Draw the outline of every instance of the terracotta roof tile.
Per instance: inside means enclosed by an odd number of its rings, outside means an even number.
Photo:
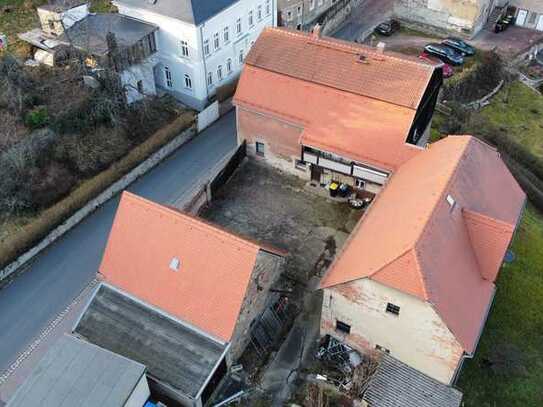
[[[252,273],[260,246],[190,216],[124,192],[117,211],[100,269],[106,281],[139,298],[224,341],[231,338]],[[179,271],[173,271],[169,265],[175,257],[179,262]]]
[[[379,53],[375,49],[359,44],[341,41],[326,37],[316,37],[311,34],[280,28],[267,28],[262,33],[246,58],[246,64],[263,69],[356,94],[414,109],[418,107],[434,70],[433,66],[407,56],[393,53]]]
[[[235,96],[235,103],[239,106],[266,112],[287,121],[305,127],[300,141],[302,144],[343,155],[349,158],[367,163],[383,169],[394,170],[422,150],[418,147],[405,142],[416,113],[414,110],[331,88],[250,66],[245,66]]]
[[[406,163],[397,171],[357,226],[344,248],[321,283],[321,287],[329,287],[361,278],[372,278],[382,283],[430,302],[467,352],[474,350],[494,289],[494,281],[523,208],[525,195],[516,182],[495,150],[475,138],[467,136],[451,136],[434,144],[428,149]],[[449,194],[455,202],[453,207],[446,201]]]

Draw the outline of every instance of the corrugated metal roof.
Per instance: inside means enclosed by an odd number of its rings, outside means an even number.
[[[152,377],[176,389],[180,394],[192,397],[196,395],[215,366],[220,360],[226,346],[204,335],[192,328],[148,306],[144,303],[131,298],[117,290],[102,284],[73,332],[92,343],[145,365]]]
[[[383,354],[380,364],[363,398],[372,407],[459,407],[463,396],[460,391],[435,380],[387,354]]]
[[[122,407],[145,372],[145,366],[121,356],[70,336],[66,335],[59,339],[43,358],[27,380],[17,391],[7,405],[9,407],[64,407],[83,406]]]

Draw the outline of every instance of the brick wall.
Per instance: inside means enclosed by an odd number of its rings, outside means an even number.
[[[256,141],[265,143],[270,153],[280,158],[291,160],[292,156],[300,157],[301,148],[299,141],[303,127],[299,126],[279,120],[271,116],[254,112],[238,107],[237,111],[238,119],[238,137],[239,141],[247,140],[248,146],[253,146]]]
[[[251,322],[261,315],[269,305],[269,290],[278,279],[282,271],[284,263],[284,258],[261,250],[258,255],[248,288],[246,293],[231,341],[231,347],[227,357],[227,361],[229,365],[239,358],[250,340],[250,334]]]

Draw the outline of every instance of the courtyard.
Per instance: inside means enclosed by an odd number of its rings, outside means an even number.
[[[324,272],[351,232],[364,211],[352,209],[346,202],[338,202],[311,191],[311,187],[303,180],[270,167],[253,159],[247,158],[234,173],[232,177],[217,193],[213,198],[211,204],[201,211],[200,216],[229,230],[262,243],[274,246],[287,252],[286,275],[300,282],[306,282],[313,276],[321,277]]]

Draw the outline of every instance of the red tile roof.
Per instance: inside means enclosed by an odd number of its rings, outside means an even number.
[[[410,109],[326,87],[253,67],[245,66],[236,92],[235,103],[239,106],[264,112],[304,128],[300,143],[326,151],[336,153],[351,159],[364,162],[385,170],[394,170],[422,150],[418,147],[405,142],[416,112]]]
[[[405,143],[419,103],[430,81],[435,68],[424,63],[395,55],[381,54],[370,48],[331,39],[315,39],[308,34],[281,29],[269,28],[264,31],[250,51],[236,91],[235,105],[264,112],[305,128],[299,143],[370,164],[385,170],[394,170],[419,152],[421,148]],[[360,62],[360,55],[364,56],[364,61]]]
[[[255,263],[260,246],[186,214],[154,203],[124,191],[119,205],[100,270],[107,282],[224,341],[230,341]],[[179,260],[179,272],[170,269],[170,262],[175,258]]]
[[[245,64],[273,72],[354,94],[371,98],[413,109],[417,109],[434,71],[434,67],[415,58],[390,52],[380,53],[373,48],[358,44],[281,28],[267,28],[262,33],[246,58]]]
[[[343,250],[321,283],[321,288],[330,287],[362,278],[370,278],[431,303],[467,353],[474,351],[494,290],[494,282],[524,206],[525,196],[496,151],[482,142],[470,136],[451,136],[438,142],[405,164],[397,171],[357,226]],[[453,207],[446,201],[449,194],[455,202]]]

